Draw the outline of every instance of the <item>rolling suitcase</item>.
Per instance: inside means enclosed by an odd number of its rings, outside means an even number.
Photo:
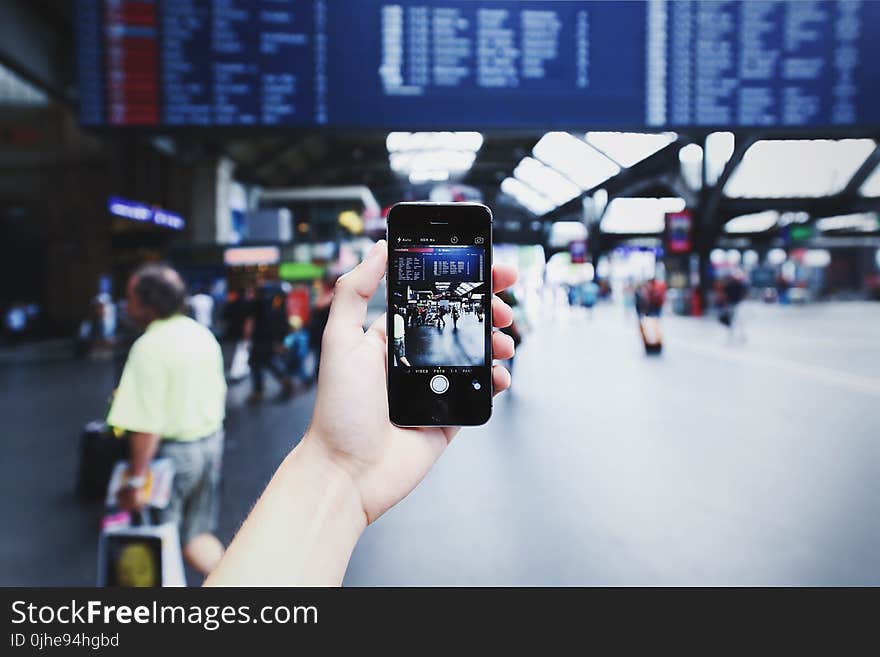
[[[173,461],[162,457],[151,463],[148,479],[148,505],[141,511],[133,514],[116,510],[116,494],[124,484],[127,461],[122,461],[116,464],[111,480],[105,491],[108,513],[103,520],[98,546],[98,562],[97,585],[101,587],[141,587],[186,586],[186,576],[182,556],[178,526],[174,521],[157,524],[154,520],[154,513],[169,504],[174,473]]]
[[[639,321],[641,334],[645,350],[647,354],[658,354],[662,352],[662,335],[658,318],[649,316],[642,316]]]
[[[186,587],[186,577],[180,544],[179,531],[176,523],[153,524],[148,509],[137,515],[137,524],[132,524],[130,514],[120,513],[105,518],[99,538],[97,583],[98,587],[130,588],[145,587]]]
[[[87,424],[82,433],[80,448],[80,456],[77,483],[78,494],[84,499],[91,500],[101,500],[105,497],[114,467],[118,461],[128,459],[128,441],[123,437],[116,437],[110,428],[103,421],[94,421]]]

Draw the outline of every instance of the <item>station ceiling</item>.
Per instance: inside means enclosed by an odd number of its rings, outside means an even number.
[[[689,206],[705,211],[721,226],[734,217],[770,210],[810,213],[814,218],[880,210],[880,197],[861,192],[880,165],[880,131],[875,129],[811,134],[773,131],[736,133],[736,148],[714,190],[697,189],[682,177],[681,149],[703,142],[707,132],[679,132],[675,139],[648,157],[622,166],[613,177],[546,212],[534,212],[500,191],[502,184],[533,151],[542,134],[507,132],[486,134],[470,169],[454,182],[474,188],[506,218],[532,225],[582,216],[582,199],[602,187],[609,201],[617,197],[684,198]],[[223,155],[235,162],[237,179],[266,187],[302,187],[363,184],[369,187],[382,206],[401,200],[426,198],[430,186],[414,185],[390,168],[385,132],[244,132],[190,131],[164,135],[164,146],[171,146],[175,156],[191,161]],[[3,4],[3,14],[20,28],[0,45],[0,63],[73,110],[75,94],[72,58],[74,3],[70,0],[16,0]],[[761,140],[824,138],[850,137],[875,140],[862,149],[862,161],[844,168],[846,178],[825,192],[748,194],[748,187],[768,178],[766,173],[751,174],[751,184],[745,166],[740,166],[750,147]],[[728,183],[747,192],[733,197],[719,192]]]
[[[317,134],[224,140],[218,144],[219,149],[236,163],[236,176],[246,182],[272,187],[363,184],[369,186],[381,204],[386,205],[405,198],[419,198],[428,192],[429,186],[411,185],[405,176],[396,175],[390,168],[385,133],[364,132],[350,135]],[[493,136],[486,137],[469,171],[454,182],[477,188],[487,200],[493,200],[503,179],[510,175],[517,163],[530,151],[536,140],[535,136]]]

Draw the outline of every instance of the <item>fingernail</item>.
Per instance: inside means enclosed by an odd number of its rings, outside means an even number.
[[[375,243],[372,247],[368,254],[366,259],[371,259],[375,257],[380,251],[380,247],[385,243],[385,239],[381,239]]]

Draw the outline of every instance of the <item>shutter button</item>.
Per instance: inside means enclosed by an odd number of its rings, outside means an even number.
[[[449,382],[448,378],[442,375],[435,375],[430,381],[430,387],[433,392],[437,394],[443,394],[448,390],[449,386]]]

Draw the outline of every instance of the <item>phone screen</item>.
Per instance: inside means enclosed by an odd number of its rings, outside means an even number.
[[[490,419],[492,398],[491,381],[491,213],[485,206],[473,204],[399,204],[390,211],[388,221],[389,255],[388,284],[388,364],[389,410],[393,423],[404,426],[480,425]]]

